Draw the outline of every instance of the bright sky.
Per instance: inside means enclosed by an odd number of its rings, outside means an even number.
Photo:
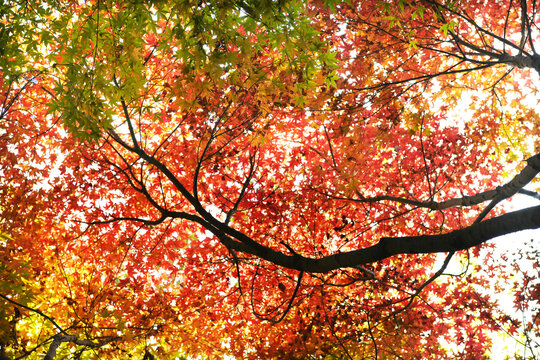
[[[531,244],[531,238],[535,241],[540,239],[540,229],[522,231],[497,238],[492,241],[496,246],[496,252],[500,252],[501,255],[507,255],[510,261],[516,257],[515,253],[516,249],[523,249]],[[493,360],[504,360],[506,356],[518,353],[524,357],[533,355],[538,357],[540,349],[536,349],[538,353],[532,354],[522,345],[518,343],[508,336],[501,336],[499,341],[495,341],[492,352]],[[500,304],[510,315],[515,314],[517,319],[530,319],[533,315],[530,311],[525,314],[516,310],[513,305],[513,300],[508,292],[494,295],[499,299]],[[540,205],[540,201],[534,199],[528,196],[517,194],[511,204],[513,211],[534,206]],[[520,265],[524,266],[527,270],[532,272],[532,263],[529,261],[523,261]],[[534,336],[534,334],[529,334],[535,342],[540,343],[540,339]],[[535,190],[535,186],[527,186],[529,190]],[[540,250],[540,244],[535,243],[536,248]]]

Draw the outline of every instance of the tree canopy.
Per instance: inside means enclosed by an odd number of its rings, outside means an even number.
[[[255,359],[489,359],[496,339],[515,339],[520,358],[534,358],[539,350],[540,318],[539,248],[534,241],[515,249],[514,256],[497,250],[495,237],[540,227],[540,205],[509,212],[508,199],[521,196],[540,201],[534,186],[540,171],[540,119],[537,93],[540,70],[538,1],[410,1],[400,0],[300,1],[292,0],[26,1],[6,0],[0,6],[0,358],[161,359],[189,357]],[[512,295],[518,315],[499,305],[496,293]]]

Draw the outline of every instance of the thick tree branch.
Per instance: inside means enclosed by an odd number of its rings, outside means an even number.
[[[112,342],[122,340],[122,337],[108,337],[96,342],[90,340],[80,339],[75,335],[68,335],[58,334],[53,337],[53,340],[43,360],[53,360],[56,355],[57,350],[60,345],[65,342],[70,342],[80,346],[83,346],[91,348],[99,348],[104,346]]]
[[[500,236],[523,230],[540,228],[540,205],[522,210],[501,215],[472,225],[466,228],[439,235],[426,235],[403,237],[383,238],[376,244],[369,247],[348,252],[339,253],[317,259],[313,258],[307,258],[297,254],[293,255],[287,255],[259,244],[254,248],[245,243],[235,241],[219,231],[214,232],[226,246],[234,250],[252,254],[277,265],[310,273],[324,273],[341,268],[352,267],[382,260],[392,256],[403,254],[417,254],[447,252],[451,252],[468,249]]]
[[[113,131],[112,137],[127,149],[135,153],[162,172],[194,207],[200,216],[184,213],[162,212],[161,222],[166,217],[179,217],[197,222],[216,236],[229,250],[247,253],[283,267],[311,273],[325,273],[336,269],[357,266],[378,261],[399,254],[413,254],[456,251],[470,248],[498,236],[522,230],[540,227],[540,207],[532,208],[504,215],[472,225],[467,228],[440,235],[430,235],[396,238],[383,238],[375,245],[366,248],[319,258],[307,258],[297,254],[287,255],[259,243],[247,235],[214,218],[190,192],[179,181],[166,165],[140,148],[133,148],[123,142]],[[368,199],[362,198],[356,201],[363,202],[372,202],[384,200],[393,200],[437,210],[458,206],[467,206],[490,200],[507,198],[516,193],[532,180],[540,171],[540,153],[527,160],[527,166],[508,183],[501,187],[470,197],[449,200],[441,203],[416,201],[385,196]]]

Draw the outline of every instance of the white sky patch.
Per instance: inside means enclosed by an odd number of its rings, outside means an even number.
[[[519,261],[515,256],[515,249],[526,249],[531,243],[531,238],[534,242],[540,239],[540,229],[534,230],[526,230],[499,237],[493,240],[495,247],[494,256],[498,254],[507,256],[509,261]],[[517,353],[523,356],[528,356],[533,355],[524,346],[510,337],[503,334],[499,334],[494,342],[491,355],[493,360],[504,360],[506,356],[512,356]],[[527,319],[531,314],[522,313],[514,308],[512,292],[508,291],[505,293],[495,293],[493,295],[498,301],[502,309],[506,311],[509,315],[514,315],[519,319]],[[540,201],[536,200],[529,196],[517,194],[514,201],[511,202],[509,211],[514,211],[540,205]],[[527,267],[531,267],[531,269],[523,269],[532,271],[532,262],[522,262],[521,266]],[[534,332],[529,334],[536,342],[540,342],[540,339],[534,337]],[[531,185],[524,188],[535,191],[535,187]],[[526,340],[518,336],[518,340],[522,341]],[[535,247],[540,248],[537,242]],[[540,349],[535,350],[540,352]],[[533,354],[538,356],[538,353]]]

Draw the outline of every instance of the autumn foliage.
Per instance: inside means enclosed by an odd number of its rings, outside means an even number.
[[[533,242],[502,256],[494,237],[540,226],[540,206],[508,213],[509,197],[539,199],[539,193],[523,188],[535,180],[540,169],[540,120],[537,103],[540,56],[534,49],[538,42],[538,2],[396,1],[121,1],[8,1],[0,6],[0,126],[0,359],[44,358],[169,359],[187,356],[248,359],[490,359],[493,343],[502,337],[516,339],[521,356],[534,356],[538,350],[540,299],[537,247]],[[514,296],[514,310],[499,305],[495,293]]]

